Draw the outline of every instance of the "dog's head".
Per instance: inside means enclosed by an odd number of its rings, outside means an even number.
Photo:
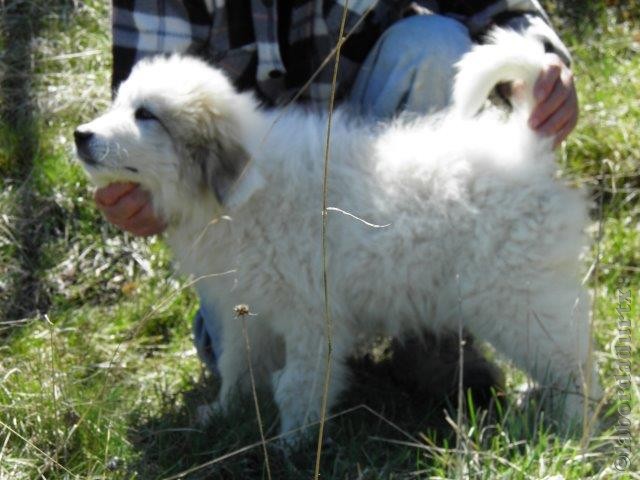
[[[168,199],[177,196],[212,194],[221,205],[250,160],[244,147],[245,133],[256,114],[255,101],[248,95],[237,93],[223,73],[194,58],[173,55],[169,57],[156,57],[140,61],[119,89],[112,107],[102,116],[77,128],[74,133],[78,157],[94,182],[100,186],[116,181],[130,181],[139,183],[153,194],[155,207],[162,196]]]

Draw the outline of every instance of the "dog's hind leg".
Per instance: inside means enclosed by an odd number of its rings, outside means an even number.
[[[591,415],[596,402],[600,400],[602,394],[593,362],[590,358],[589,301],[586,291],[580,287],[572,285],[560,275],[548,275],[549,278],[526,281],[512,281],[510,286],[504,285],[498,296],[495,291],[482,302],[484,306],[475,319],[484,318],[484,325],[476,325],[472,330],[491,343],[502,353],[509,357],[520,368],[528,372],[539,385],[552,395],[553,403],[563,405],[563,423],[576,424],[583,416],[585,400],[588,404],[587,414]]]

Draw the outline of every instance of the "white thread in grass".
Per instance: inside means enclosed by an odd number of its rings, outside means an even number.
[[[327,207],[326,210],[329,211],[334,211],[343,214],[356,220],[370,227],[375,228],[385,228],[391,226],[391,223],[386,224],[382,225],[372,223],[365,220],[351,213],[336,207]]]

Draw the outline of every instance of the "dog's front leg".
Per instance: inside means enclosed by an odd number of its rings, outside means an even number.
[[[238,322],[225,324],[220,357],[218,363],[218,369],[220,376],[220,387],[217,400],[210,404],[199,406],[197,414],[197,423],[204,426],[210,422],[212,414],[225,413],[229,408],[235,395],[248,391],[250,384],[250,379],[243,333],[240,328]]]
[[[274,373],[272,379],[274,395],[281,417],[281,433],[285,433],[284,441],[289,444],[294,444],[311,434],[312,430],[304,426],[316,422],[320,419],[326,369],[326,356],[327,348],[325,335],[320,331],[316,332],[306,331],[303,339],[291,335],[286,341],[286,364],[284,368]],[[347,369],[344,359],[344,345],[334,345],[331,366],[331,374],[327,400],[327,409],[330,410],[347,383]]]

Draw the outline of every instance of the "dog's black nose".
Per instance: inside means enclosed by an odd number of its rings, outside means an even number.
[[[93,157],[91,149],[89,142],[93,136],[93,132],[86,130],[75,129],[74,136],[78,157],[84,162],[88,164],[95,164],[95,160]]]
[[[74,132],[74,137],[76,145],[76,146],[80,147],[85,144],[89,141],[93,135],[93,132],[76,129]]]

